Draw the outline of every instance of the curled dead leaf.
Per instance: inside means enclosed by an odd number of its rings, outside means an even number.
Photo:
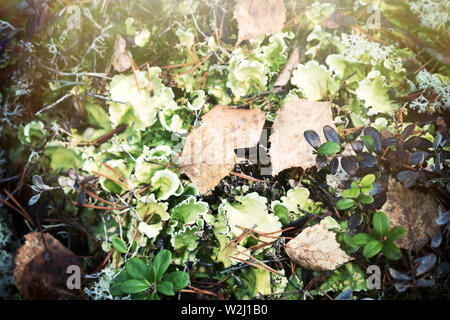
[[[127,50],[126,49],[126,41],[119,35],[117,35],[115,40],[113,57],[112,58],[112,64],[115,70],[119,72],[121,72],[125,71],[131,67],[131,61]]]
[[[271,135],[270,140],[271,143],[270,152],[272,167],[272,175],[275,176],[282,170],[294,167],[301,167],[304,169],[315,165],[315,159],[314,150],[304,137],[304,131],[309,130],[314,130],[319,136],[322,143],[326,141],[323,131],[323,126],[328,125],[337,131],[336,127],[334,126],[330,102],[315,102],[299,99],[291,99],[283,105],[277,113],[273,126],[274,131]]]
[[[283,28],[286,17],[286,9],[283,1],[273,0],[239,0],[235,7],[234,16],[238,23],[239,31],[237,45],[244,40],[280,32]]]
[[[265,114],[259,109],[238,109],[227,106],[218,105],[203,116],[201,126],[192,130],[186,140],[181,157],[180,156],[179,166],[183,171],[192,181],[200,193],[204,193],[214,188],[220,181],[223,177],[227,176],[234,167],[237,159],[233,149],[253,147],[258,143],[265,120]]]
[[[289,241],[285,248],[287,254],[294,262],[307,269],[317,271],[329,271],[337,268],[353,259],[349,256],[341,249],[339,244],[336,240],[336,234],[333,232],[327,229],[325,224],[320,223],[306,228],[293,239]]]
[[[14,276],[18,290],[23,299],[28,300],[50,300],[62,298],[80,299],[82,295],[76,290],[70,290],[67,286],[67,280],[70,275],[66,269],[71,265],[77,265],[81,268],[79,259],[74,253],[65,247],[49,233],[33,232],[25,235],[26,242],[19,249],[15,259],[15,263]]]
[[[403,187],[401,182],[396,181],[393,177],[390,177],[388,186],[387,199],[381,210],[388,216],[391,227],[400,226],[404,226],[408,232],[404,237],[395,242],[400,248],[409,249],[410,244],[415,249],[421,249],[427,242],[439,228],[435,221],[438,216],[438,203],[430,193],[424,193],[417,190]]]

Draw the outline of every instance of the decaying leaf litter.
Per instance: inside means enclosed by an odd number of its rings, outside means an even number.
[[[192,6],[183,1],[170,8],[165,3],[131,3],[119,8],[109,2],[84,4],[81,30],[63,24],[70,18],[64,4],[28,3],[25,7],[42,17],[24,15],[24,19],[1,20],[7,46],[2,49],[2,153],[2,249],[0,290],[3,298],[46,299],[64,298],[75,299],[170,299],[176,294],[186,299],[355,299],[380,297],[367,283],[366,267],[372,263],[390,271],[381,284],[385,298],[407,297],[411,294],[440,297],[448,293],[449,153],[448,125],[449,92],[445,21],[440,2],[403,1],[374,4],[363,1],[306,2],[246,1],[218,3],[200,2]],[[83,288],[76,292],[65,290],[64,271],[71,263],[83,268]],[[160,13],[161,28],[148,22],[151,12]],[[373,28],[373,10],[382,14],[384,23]],[[20,29],[27,19],[38,27]],[[3,171],[10,163],[16,175]],[[151,271],[165,265],[160,275]],[[12,4],[9,10],[25,10]],[[56,23],[47,17],[61,17]]]

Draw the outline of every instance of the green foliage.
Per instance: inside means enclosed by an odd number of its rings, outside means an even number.
[[[315,220],[322,219],[345,251],[354,256],[361,246],[363,256],[369,259],[381,254],[391,260],[399,259],[402,253],[395,243],[407,233],[403,226],[391,228],[386,216],[379,212],[379,187],[388,175],[424,186],[444,197],[449,191],[448,131],[442,121],[450,104],[448,58],[442,44],[447,43],[448,10],[438,1],[316,1],[306,1],[288,8],[285,27],[281,32],[249,39],[235,47],[238,31],[231,15],[238,1],[151,1],[125,2],[84,1],[75,4],[82,14],[80,28],[69,28],[70,13],[64,3],[56,1],[46,13],[53,19],[36,19],[32,16],[8,22],[8,15],[0,21],[0,30],[5,34],[0,55],[1,82],[0,93],[1,124],[0,179],[21,204],[28,202],[27,212],[38,210],[46,228],[55,228],[49,221],[72,221],[58,226],[58,233],[68,237],[73,248],[94,257],[85,261],[87,273],[94,271],[106,252],[112,252],[100,279],[87,285],[84,290],[92,298],[109,298],[171,299],[187,285],[190,277],[221,281],[220,292],[227,299],[281,298],[304,299],[324,293],[310,288],[303,291],[302,268],[276,274],[251,266],[252,258],[266,261],[270,268],[280,268],[279,262],[287,258],[277,237],[294,235]],[[279,109],[291,98],[330,102],[336,132],[314,146],[317,167],[287,170],[274,177],[262,174],[262,158],[255,162],[250,158],[233,169],[257,180],[233,176],[225,177],[216,188],[200,195],[178,162],[188,134],[202,122],[203,116],[217,104],[263,110],[267,120],[265,127],[271,127]],[[353,262],[336,270],[314,274],[323,292],[365,291],[364,272]],[[364,23],[372,19],[371,8],[382,14],[383,24],[376,32]],[[300,60],[286,73],[287,62],[296,47],[300,48]],[[15,249],[1,247],[0,257],[10,264]],[[287,85],[274,86],[281,74],[286,76]],[[361,150],[350,150],[350,142],[362,142]],[[258,143],[258,158],[269,146]],[[369,126],[381,135],[381,144],[370,132]],[[193,266],[191,276],[181,270],[186,265]],[[119,71],[116,61],[132,66]],[[357,233],[358,227],[369,228],[370,233]],[[19,226],[14,232],[21,237],[25,229]],[[340,218],[327,216],[337,208]],[[120,37],[125,41],[123,50],[117,47]],[[29,28],[38,20],[43,23],[38,28]],[[408,137],[401,136],[412,123]],[[363,218],[359,224],[352,220],[355,216]],[[431,118],[421,119],[423,113],[429,114]],[[406,165],[416,169],[400,170]],[[152,260],[155,249],[161,250]],[[288,225],[294,228],[281,232]]]
[[[342,199],[338,200],[335,207],[339,210],[343,210],[354,209],[359,202],[362,205],[366,204],[370,204],[374,202],[373,197],[369,195],[370,191],[373,187],[373,183],[375,182],[376,178],[374,174],[369,174],[361,178],[360,182],[353,181],[350,188],[346,189],[342,192]]]
[[[160,295],[173,296],[178,292],[186,287],[189,282],[189,275],[183,271],[174,271],[167,273],[171,263],[172,255],[170,251],[163,249],[156,255],[151,263],[147,264],[141,259],[136,257],[127,261],[125,265],[125,270],[120,273],[111,287],[111,293],[115,296],[131,295],[132,299],[147,300],[160,300]]]
[[[333,141],[328,141],[319,146],[317,153],[323,155],[333,155],[339,152],[341,148],[339,144]]]
[[[356,234],[352,239],[352,244],[359,246],[364,246],[363,253],[364,257],[368,258],[368,259],[382,252],[385,257],[391,260],[397,260],[401,258],[401,252],[397,245],[393,241],[398,240],[406,234],[406,228],[402,226],[397,226],[390,229],[389,220],[385,213],[378,211],[373,215],[372,224],[373,228],[371,234],[363,233]]]

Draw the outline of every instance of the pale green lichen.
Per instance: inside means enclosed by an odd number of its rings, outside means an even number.
[[[169,146],[165,145],[161,145],[151,149],[144,145],[143,150],[140,156],[136,158],[135,167],[135,183],[139,184],[142,183],[150,183],[153,176],[157,171],[164,169],[164,163],[169,163],[171,158],[174,154],[172,150]]]
[[[255,192],[242,196],[236,197],[237,203],[231,203],[225,200],[220,206],[219,211],[223,211],[225,219],[230,228],[230,233],[235,237],[240,235],[244,232],[244,228],[254,229],[261,233],[272,233],[271,236],[276,236],[280,234],[276,232],[281,229],[281,224],[277,216],[269,213],[266,206],[267,198],[259,195]],[[262,241],[271,241],[272,238],[262,236],[258,238]]]
[[[166,130],[180,134],[184,134],[187,133],[190,127],[191,117],[192,113],[185,107],[175,105],[173,106],[169,106],[165,108],[159,112],[159,120],[162,125]]]
[[[198,219],[203,218],[209,225],[212,221],[213,217],[208,214],[209,206],[207,202],[201,201],[196,201],[195,197],[191,196],[174,207],[170,210],[171,219],[178,222],[182,226],[187,224],[191,224],[195,223]]]
[[[329,91],[333,93],[335,86],[331,79],[329,70],[325,66],[321,65],[315,60],[311,60],[304,64],[299,64],[293,72],[292,74],[291,83],[299,88],[307,99],[311,101],[317,101],[322,100],[327,97]]]
[[[317,25],[321,23],[327,19],[331,16],[335,9],[335,8],[334,4],[330,3],[322,3],[318,1],[315,1],[311,6],[307,8],[305,12],[305,16],[309,21],[315,25]]]
[[[110,83],[110,93],[112,101],[109,108],[110,120],[114,127],[120,124],[127,124],[138,130],[142,130],[152,125],[156,119],[157,112],[165,107],[176,107],[176,103],[174,100],[174,94],[171,88],[164,85],[159,77],[161,70],[158,66],[150,68],[151,78],[151,82],[149,81],[148,72],[135,71],[136,78],[132,75],[118,75],[114,76]],[[135,83],[137,78],[139,86]],[[148,87],[152,91],[152,95],[149,91]]]
[[[239,300],[246,300],[251,299],[255,297],[277,293],[283,292],[288,282],[284,274],[284,270],[277,270],[277,274],[272,273],[264,269],[252,267],[242,273],[242,278],[244,278],[245,286],[243,289],[235,288],[235,294]]]
[[[293,189],[288,190],[287,195],[280,198],[281,201],[272,201],[272,208],[274,211],[275,206],[280,205],[286,207],[289,211],[301,216],[305,214],[299,208],[303,209],[305,211],[312,213],[318,213],[320,210],[320,203],[316,203],[311,199],[309,199],[310,194],[309,190],[303,187],[298,186]]]
[[[144,47],[148,42],[150,37],[150,33],[148,29],[144,28],[146,29],[142,29],[137,35],[136,33],[134,40],[136,45],[140,47]]]
[[[388,93],[389,89],[385,83],[385,77],[381,75],[380,71],[373,71],[368,74],[366,78],[359,82],[359,87],[354,91],[359,99],[364,100],[365,107],[369,110],[368,114],[370,115],[380,113],[384,113],[390,115],[392,112],[393,107],[393,103],[390,99]]]
[[[114,193],[121,194],[129,189],[127,189],[126,182],[120,180],[122,179],[116,175],[110,169],[105,166],[101,166],[99,169],[99,172],[116,180],[122,182],[122,184],[116,182],[103,176],[99,178],[100,185],[106,190]],[[110,167],[114,170],[124,178],[128,177],[131,173],[132,167],[128,165],[126,161],[122,159],[111,160],[105,161],[106,165]]]
[[[173,172],[167,169],[163,169],[165,170],[160,170],[156,172],[153,176],[151,180],[151,185],[153,191],[157,190],[157,200],[167,200],[171,196],[175,194],[179,188],[181,183],[177,175]]]
[[[240,48],[234,51],[229,63],[229,71],[227,85],[231,90],[233,94],[237,99],[248,94],[265,90],[265,88],[268,79],[266,74],[267,72],[266,68],[263,63],[255,59],[247,58],[246,59]]]
[[[136,207],[136,210],[139,216],[143,221],[140,222],[138,228],[139,232],[143,233],[150,239],[156,238],[159,234],[163,227],[163,222],[169,220],[170,216],[168,212],[167,213],[168,204],[164,202],[157,202],[153,193],[148,196],[142,197],[140,201]],[[148,222],[147,220],[152,214],[153,216]]]
[[[191,101],[188,101],[188,108],[191,110],[195,111],[199,110],[204,106],[205,102],[205,92],[202,90],[196,90],[191,93]]]

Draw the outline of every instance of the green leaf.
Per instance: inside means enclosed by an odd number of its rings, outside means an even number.
[[[155,292],[154,292],[150,293],[150,294],[148,298],[148,300],[161,300],[160,296]]]
[[[399,248],[394,243],[390,241],[386,241],[383,245],[382,252],[386,258],[390,259],[391,260],[397,260],[401,258],[401,252]]]
[[[174,271],[167,275],[164,279],[164,281],[167,281],[172,282],[173,286],[173,291],[176,292],[180,291],[181,289],[185,288],[189,281],[189,276],[186,272],[180,271]]]
[[[151,264],[147,266],[146,275],[146,279],[151,283],[155,283],[156,281],[156,269],[154,265],[152,264]]]
[[[360,188],[358,187],[353,188],[353,187],[349,189],[345,189],[342,194],[342,197],[347,198],[357,198],[360,193]]]
[[[381,241],[374,239],[372,239],[366,244],[363,250],[363,253],[364,257],[369,258],[373,257],[381,251],[383,247],[383,243]]]
[[[85,105],[85,110],[87,114],[87,122],[92,125],[97,126],[99,126],[105,129],[110,130],[111,128],[111,124],[109,119],[109,115],[104,109],[90,101]]]
[[[375,144],[374,139],[370,136],[362,136],[360,137],[367,149],[370,153],[373,153]]]
[[[391,229],[387,235],[386,240],[387,241],[393,241],[398,240],[403,237],[407,233],[407,229],[405,227],[401,226],[396,226]]]
[[[51,146],[53,147],[49,147],[45,150],[45,154],[50,158],[50,168],[54,171],[64,170],[68,170],[72,168],[77,169],[82,165],[83,161],[79,155],[73,150],[65,147],[55,146]]]
[[[125,268],[130,277],[134,278],[135,279],[145,279],[146,277],[146,273],[147,267],[145,263],[141,260],[136,257],[131,259],[125,264]]]
[[[341,150],[341,146],[337,143],[333,141],[328,141],[319,146],[318,150],[317,148],[317,153],[321,155],[333,155],[337,153]]]
[[[373,237],[370,235],[366,233],[358,233],[360,234],[356,234],[352,239],[352,243],[356,245],[365,245],[371,240],[373,240]]]
[[[387,234],[389,230],[389,222],[388,218],[383,212],[379,211],[374,214],[373,219],[373,228],[377,235],[380,239],[384,238]]]
[[[167,281],[163,281],[157,284],[157,290],[158,292],[167,296],[175,296],[174,289],[172,282]]]
[[[112,240],[112,244],[115,250],[122,254],[125,254],[127,251],[127,247],[125,242],[121,239],[116,237]]]
[[[361,189],[361,193],[363,193],[365,195],[369,195],[371,190],[373,187],[373,185],[369,185],[371,186],[366,186],[361,188],[360,191]]]
[[[135,295],[133,295],[132,300],[148,300],[149,296],[149,294],[145,292],[140,293]]]
[[[376,178],[374,174],[368,174],[361,179],[360,184],[362,186],[370,186],[375,182]]]
[[[156,271],[156,280],[157,282],[161,280],[164,274],[167,270],[170,264],[172,256],[170,251],[165,249],[162,249],[155,257],[153,263],[154,266]]]
[[[114,283],[110,286],[109,291],[110,292],[112,296],[119,296],[124,295],[124,293],[121,289],[122,282],[117,282],[119,283]]]
[[[342,198],[344,199],[340,199],[336,204],[336,208],[339,210],[345,210],[351,207],[355,204],[354,200],[346,198]]]
[[[336,238],[339,243],[344,251],[350,254],[354,253],[359,250],[360,246],[353,244],[352,239],[352,234],[351,236],[349,232],[341,232],[343,233],[338,233],[336,236]]]
[[[358,197],[358,201],[364,204],[369,204],[374,202],[374,200],[372,196],[368,195],[360,194]]]
[[[150,284],[146,281],[145,280],[131,279],[121,283],[120,290],[121,290],[125,293],[130,294],[134,294],[139,293],[144,291],[150,287]]]

